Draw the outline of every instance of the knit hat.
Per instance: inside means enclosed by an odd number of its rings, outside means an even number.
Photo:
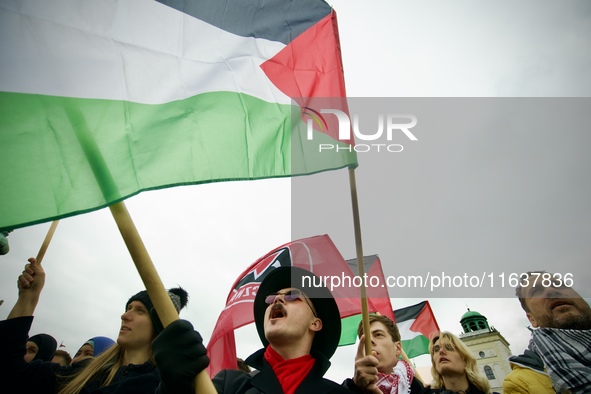
[[[32,361],[35,360],[50,361],[52,358],[57,348],[57,341],[50,335],[41,333],[30,337],[28,341],[34,342],[38,346],[38,351],[36,355]]]
[[[132,301],[139,301],[143,303],[150,313],[151,318],[157,334],[158,334],[163,330],[163,326],[155,310],[146,290],[143,290],[131,297],[126,304],[125,308],[127,311],[127,308]],[[168,294],[178,314],[188,302],[188,293],[180,287],[176,288],[168,289]]]

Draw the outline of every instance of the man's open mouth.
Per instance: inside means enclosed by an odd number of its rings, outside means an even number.
[[[284,308],[281,304],[277,304],[272,307],[272,308],[270,312],[270,319],[275,319],[282,318],[287,316],[287,314]]]

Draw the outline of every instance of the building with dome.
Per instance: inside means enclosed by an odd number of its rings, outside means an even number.
[[[463,331],[459,336],[462,341],[470,348],[477,361],[478,368],[482,374],[488,378],[492,392],[502,393],[502,386],[504,378],[510,373],[511,369],[508,360],[511,354],[507,340],[493,327],[489,326],[487,318],[476,311],[471,311],[468,307],[468,310],[462,317],[460,321]]]

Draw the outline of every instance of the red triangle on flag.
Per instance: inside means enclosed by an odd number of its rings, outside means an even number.
[[[270,80],[278,89],[297,102],[300,107],[307,107],[313,110],[319,110],[329,103],[331,108],[338,109],[348,113],[346,94],[336,14],[335,10],[293,40],[272,58],[264,62],[261,67]],[[338,140],[338,126],[337,119],[333,116],[328,116],[324,119],[328,124],[328,128],[319,130]],[[350,139],[341,141],[351,145],[354,142]]]

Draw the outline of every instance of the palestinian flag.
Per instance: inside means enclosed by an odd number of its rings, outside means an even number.
[[[1,0],[0,9],[0,141],[2,200],[0,207],[0,230],[16,228],[96,210],[147,190],[191,184],[300,175],[357,165],[355,152],[344,149],[319,154],[317,145],[323,141],[339,144],[326,131],[315,133],[313,142],[308,140],[300,106],[311,107],[315,97],[342,98],[346,97],[335,12],[321,0],[264,0],[255,2],[243,0],[154,1],[150,0],[43,0],[15,1]]]
[[[394,311],[395,320],[401,334],[402,344],[404,350],[409,358],[412,358],[424,354],[428,354],[429,339],[433,333],[439,332],[439,327],[428,301],[424,301],[417,304],[407,307],[395,310]]]
[[[439,327],[427,300],[418,304],[399,309],[393,311],[395,321],[400,332],[402,341],[402,346],[408,357],[411,358],[424,354],[428,354],[429,339],[431,334],[439,331]],[[358,326],[362,318],[361,314],[357,314],[342,319],[342,331],[339,346],[345,346],[355,344],[357,340],[357,332]],[[386,315],[392,319],[393,316],[380,312],[382,315]],[[373,312],[370,307],[370,312]]]

